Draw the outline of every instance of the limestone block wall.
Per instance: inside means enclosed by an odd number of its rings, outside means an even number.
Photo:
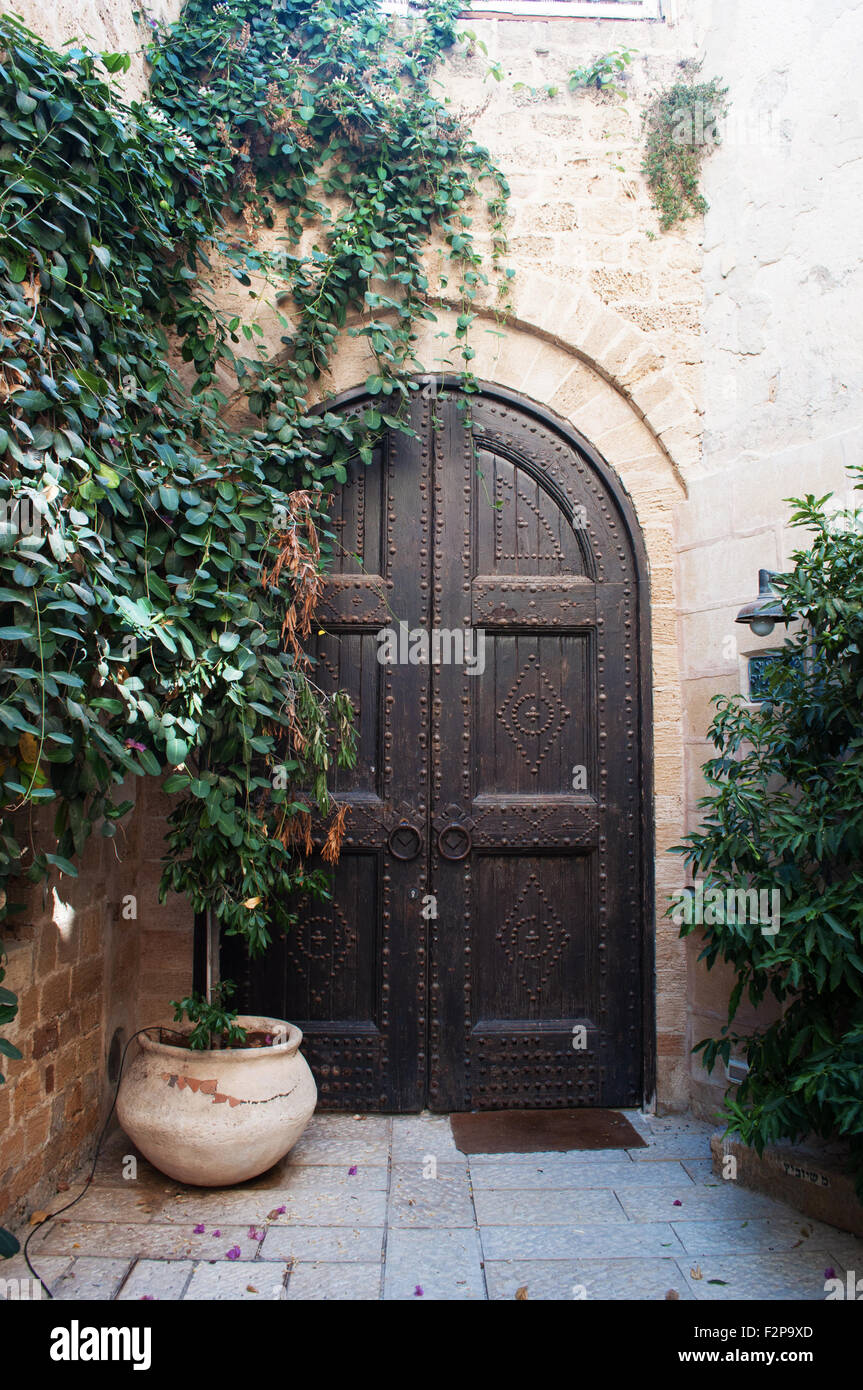
[[[148,85],[147,71],[142,50],[148,31],[145,14],[155,22],[171,22],[178,17],[182,8],[182,0],[149,0],[146,5],[126,0],[47,0],[1,0],[0,12],[16,15],[35,33],[56,49],[61,49],[69,39],[77,39],[95,51],[129,53],[132,60],[129,72],[114,78],[127,101],[146,97]],[[134,14],[137,10],[141,15],[140,23],[135,21]]]
[[[706,162],[704,186],[711,206],[704,221],[703,308],[703,462],[676,514],[689,821],[696,819],[712,693],[748,691],[746,658],[777,639],[756,639],[733,621],[738,608],[756,593],[758,568],[785,568],[805,537],[787,525],[789,495],[835,493],[839,503],[851,500],[848,465],[863,458],[862,366],[859,326],[863,278],[858,212],[863,194],[863,118],[855,65],[863,40],[863,5],[850,3],[744,5],[740,0],[710,0],[690,7],[699,15],[697,40],[706,75],[721,74],[730,84],[733,103],[722,144]],[[725,1016],[728,979],[695,967],[692,948],[688,1044],[714,1032]],[[693,1064],[693,1100],[707,1112],[726,1084],[724,1074],[710,1079]],[[739,1017],[744,1028],[755,1021],[744,1009]]]

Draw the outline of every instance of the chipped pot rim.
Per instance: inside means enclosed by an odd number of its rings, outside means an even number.
[[[285,1055],[291,1055],[297,1052],[303,1040],[303,1034],[298,1026],[284,1020],[261,1016],[239,1015],[235,1022],[248,1030],[275,1033],[287,1029],[287,1037],[285,1042],[262,1047],[242,1047],[211,1049],[193,1049],[163,1042],[155,1034],[164,1029],[174,1033],[190,1031],[190,1024],[166,1023],[154,1024],[139,1034],[138,1041],[143,1050],[154,1053],[162,1053],[191,1060],[218,1057],[223,1059],[250,1060]]]

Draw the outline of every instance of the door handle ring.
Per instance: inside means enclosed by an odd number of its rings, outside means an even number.
[[[452,861],[459,861],[465,859],[472,850],[472,839],[469,828],[456,820],[443,826],[438,835],[438,848],[443,858]]]
[[[402,820],[390,831],[387,842],[390,853],[397,859],[404,862],[410,861],[417,857],[422,847],[422,836],[418,829],[406,820]]]

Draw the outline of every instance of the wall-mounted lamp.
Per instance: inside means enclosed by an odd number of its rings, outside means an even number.
[[[760,568],[758,598],[744,605],[738,613],[735,621],[749,626],[756,636],[767,636],[772,632],[776,622],[782,622],[787,626],[792,617],[785,613],[780,597],[772,587],[772,580],[777,572]]]

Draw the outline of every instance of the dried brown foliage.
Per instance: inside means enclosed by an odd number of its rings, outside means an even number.
[[[284,615],[281,632],[285,648],[291,652],[297,662],[307,665],[308,659],[302,650],[301,641],[310,635],[313,615],[321,596],[324,580],[320,562],[320,544],[314,519],[312,497],[303,489],[288,494],[287,525],[274,533],[272,538],[277,552],[272,567],[261,569],[262,587],[280,588],[284,576],[290,580],[291,597]]]

